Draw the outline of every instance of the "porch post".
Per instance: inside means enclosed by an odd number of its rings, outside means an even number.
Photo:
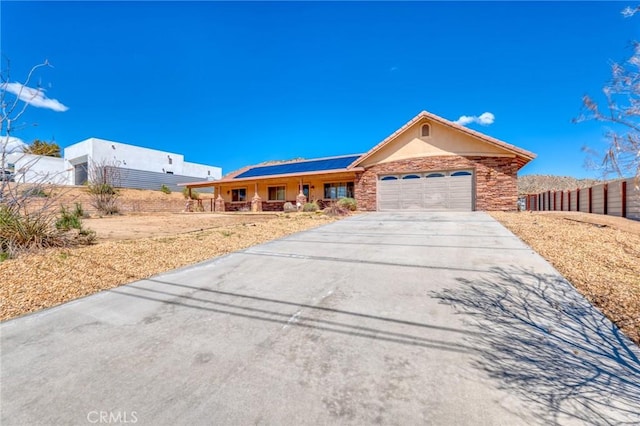
[[[296,197],[296,206],[298,211],[302,210],[304,205],[307,201],[306,197],[303,192],[303,185],[302,178],[299,183],[299,193]]]
[[[221,186],[219,186],[218,189],[218,195],[215,201],[215,211],[218,212],[224,212],[225,210],[225,204],[224,200],[221,195],[222,191]]]
[[[254,188],[254,195],[251,202],[251,211],[254,212],[261,212],[262,210],[262,201],[259,195],[258,194],[258,185],[256,181]]]

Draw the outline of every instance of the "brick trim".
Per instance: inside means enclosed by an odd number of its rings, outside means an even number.
[[[473,170],[475,202],[474,209],[483,211],[490,210],[507,210],[512,211],[517,209],[517,172],[519,168],[515,157],[486,157],[474,156],[470,157],[458,156],[437,156],[435,157],[422,157],[377,164],[369,167],[364,172],[357,172],[355,178],[355,196],[360,210],[373,211],[377,210],[377,179],[380,174],[421,172],[451,170]]]

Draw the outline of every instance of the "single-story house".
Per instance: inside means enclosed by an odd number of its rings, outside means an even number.
[[[423,111],[366,153],[297,161],[266,165],[249,166],[213,182],[194,182],[181,184],[189,188],[214,187],[215,211],[233,211],[249,209],[256,211],[281,211],[285,202],[302,203],[309,201],[325,202],[344,197],[355,198],[359,210],[370,211],[419,210],[455,210],[462,211],[485,210],[515,210],[517,206],[517,171],[534,158],[535,154],[455,123],[428,112]]]

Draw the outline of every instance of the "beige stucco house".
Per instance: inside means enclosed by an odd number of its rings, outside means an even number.
[[[195,182],[183,185],[189,188],[214,187],[216,211],[232,211],[246,209],[269,211],[281,211],[285,202],[326,201],[343,197],[356,198],[359,210],[372,211],[417,210],[515,210],[517,199],[517,171],[534,158],[535,154],[457,124],[430,113],[423,111],[366,153],[297,161],[267,165],[249,166],[213,182]]]

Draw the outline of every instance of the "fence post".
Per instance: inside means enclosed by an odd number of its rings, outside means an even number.
[[[604,184],[603,189],[603,203],[604,205],[603,210],[603,214],[606,215],[608,214],[608,184]]]
[[[627,194],[627,181],[622,181],[621,184],[621,201],[622,205],[621,207],[622,213],[622,217],[625,218],[627,217],[627,204],[626,200]]]
[[[589,187],[588,190],[588,213],[592,213],[592,187]]]

